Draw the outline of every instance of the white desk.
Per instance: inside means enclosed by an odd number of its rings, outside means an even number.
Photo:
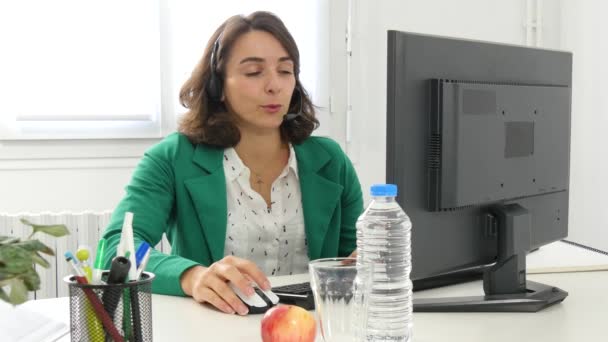
[[[569,296],[560,304],[555,305],[537,313],[414,313],[414,342],[466,341],[501,342],[540,341],[563,342],[586,341],[608,341],[608,271],[598,272],[584,272],[529,275],[527,279],[556,286],[568,292]],[[197,304],[192,299],[157,295],[153,295],[153,332],[155,341],[260,341],[260,315],[239,316],[223,314],[207,306]],[[472,282],[443,288],[417,292],[413,295],[417,298],[430,297],[482,295],[481,282]],[[69,324],[68,297],[34,301],[26,303],[29,308],[63,320]],[[307,274],[290,277],[279,277],[271,278],[274,286],[308,279]],[[70,341],[67,336],[59,341]]]

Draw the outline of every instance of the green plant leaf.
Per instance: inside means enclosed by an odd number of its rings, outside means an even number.
[[[20,239],[15,237],[5,236],[0,236],[0,245],[5,245],[15,243],[20,241]]]
[[[40,278],[37,272],[32,268],[32,269],[27,272],[27,273],[22,275],[22,278],[26,287],[28,291],[35,291],[40,289]]]
[[[9,298],[9,302],[15,305],[21,304],[27,300],[27,292],[28,292],[23,280],[18,278],[10,281],[9,283],[10,291]]]
[[[0,287],[5,285],[4,282],[11,278],[15,277],[15,275],[9,274],[4,273],[2,269],[0,269]]]
[[[26,250],[20,247],[13,245],[10,245],[0,248],[0,258],[6,265],[0,269],[2,273],[9,274],[20,274],[26,272],[28,269],[33,267],[33,262],[32,257],[33,253]]]
[[[32,232],[35,233],[40,232],[57,237],[65,236],[70,234],[70,233],[66,226],[62,224],[58,225],[41,225],[35,224],[21,217],[20,221],[24,224],[32,227],[34,231]]]
[[[6,302],[10,303],[10,300],[8,296],[2,287],[0,287],[0,299]]]
[[[21,223],[32,227],[33,231],[27,239],[23,240],[19,238],[7,236],[0,236],[0,299],[15,305],[20,304],[27,300],[27,295],[28,291],[34,291],[40,289],[40,278],[35,267],[36,264],[46,268],[50,268],[50,264],[46,259],[42,257],[41,253],[53,256],[55,255],[53,249],[38,240],[30,238],[36,233],[41,232],[56,237],[66,236],[65,235],[71,234],[65,225],[39,225],[22,218]]]
[[[31,226],[33,227],[35,224],[24,218],[20,218],[20,222],[26,225]]]
[[[22,248],[31,252],[40,252],[53,256],[55,255],[52,249],[44,244],[38,240],[27,240],[14,244],[14,245]]]
[[[50,266],[49,262],[40,256],[38,253],[34,252],[32,255],[32,260],[37,264],[45,268],[49,268]]]
[[[35,232],[42,232],[56,237],[60,237],[71,234],[65,225],[52,225],[50,226],[35,226],[33,227]]]

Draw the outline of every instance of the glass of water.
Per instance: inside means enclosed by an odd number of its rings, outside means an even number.
[[[321,334],[325,342],[360,341],[364,340],[367,323],[367,303],[371,287],[372,265],[362,265],[356,266],[356,258],[330,258],[311,261],[309,265],[309,270],[311,277],[311,287],[314,294],[316,311]]]

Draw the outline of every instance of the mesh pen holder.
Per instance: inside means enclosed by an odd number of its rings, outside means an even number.
[[[151,284],[155,277],[153,273],[143,272],[139,280],[120,284],[108,284],[98,285],[78,283],[73,275],[67,276],[63,280],[68,284],[70,300],[70,323],[71,341],[105,342],[110,341],[132,341],[137,342],[152,341],[152,309]],[[109,272],[102,273],[102,280],[106,279]]]

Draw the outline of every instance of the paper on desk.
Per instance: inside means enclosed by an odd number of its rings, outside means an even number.
[[[22,305],[15,307],[0,300],[0,330],[2,333],[2,342],[50,342],[55,341],[69,332],[69,328],[65,323],[53,319],[40,313],[29,310]]]
[[[544,273],[580,272],[587,271],[593,271],[608,270],[608,256],[580,247],[559,241],[541,247],[538,250],[528,254],[526,261],[527,274]]]

